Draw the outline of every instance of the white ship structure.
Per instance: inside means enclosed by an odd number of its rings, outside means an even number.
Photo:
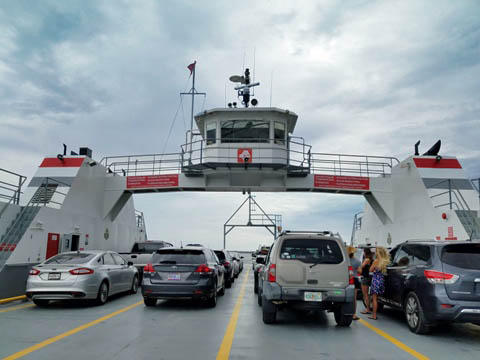
[[[134,242],[147,239],[143,214],[135,211],[132,194],[139,193],[183,192],[187,197],[189,191],[236,192],[309,192],[313,196],[329,193],[347,194],[364,196],[366,203],[364,213],[356,215],[351,242],[356,245],[365,244],[391,246],[407,239],[420,238],[461,240],[480,237],[479,193],[466,175],[459,160],[453,156],[439,155],[439,146],[423,156],[417,154],[399,162],[395,157],[325,153],[315,152],[302,137],[293,136],[298,116],[293,111],[271,107],[260,107],[257,100],[252,98],[252,88],[259,83],[251,83],[248,68],[244,75],[230,78],[236,83],[241,105],[230,103],[228,107],[203,111],[192,117],[197,125],[187,133],[187,140],[178,153],[114,156],[95,161],[89,148],[82,148],[78,155],[60,154],[43,158],[33,178],[26,182],[24,176],[1,170],[14,180],[2,181],[3,195],[0,200],[0,295],[11,295],[22,291],[21,286],[13,286],[13,277],[25,277],[31,266],[59,252],[87,249],[105,249],[128,252]],[[199,94],[192,85],[191,98]]]

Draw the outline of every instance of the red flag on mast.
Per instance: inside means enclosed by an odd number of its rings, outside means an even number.
[[[187,66],[187,67],[190,71],[190,75],[192,75],[192,74],[195,69],[196,61],[194,61],[194,62]]]

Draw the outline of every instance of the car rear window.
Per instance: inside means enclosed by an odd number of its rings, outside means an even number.
[[[298,260],[307,263],[330,264],[340,264],[343,260],[343,255],[336,241],[330,240],[308,239],[286,239],[282,245],[280,256],[281,259],[290,260]]]
[[[154,243],[153,242],[151,243],[138,243],[134,244],[132,251],[132,253],[147,253],[152,254],[156,251],[163,248],[171,246],[170,245],[170,244],[162,242],[158,242]]]
[[[225,259],[225,255],[223,251],[214,251],[220,261],[224,261]]]
[[[180,249],[176,250],[160,250],[155,253],[152,258],[152,263],[155,264],[204,264],[207,262],[204,254],[202,250]]]
[[[76,254],[63,254],[57,255],[47,260],[44,264],[83,264],[89,262],[95,255],[96,254],[83,253],[80,253]]]
[[[441,260],[446,264],[461,268],[466,269],[480,270],[480,244],[459,244],[455,245],[448,245],[444,247],[442,251]]]

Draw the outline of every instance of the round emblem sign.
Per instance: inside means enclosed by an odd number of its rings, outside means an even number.
[[[104,232],[104,238],[106,241],[109,237],[109,231],[107,227]]]

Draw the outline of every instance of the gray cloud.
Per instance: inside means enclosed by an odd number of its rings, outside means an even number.
[[[190,116],[187,98],[179,113],[166,147],[167,134],[179,103],[179,92],[189,89],[187,64],[198,60],[197,89],[209,93],[205,101],[198,99],[195,111],[225,105],[225,88],[227,101],[236,100],[236,95],[227,79],[242,70],[243,64],[253,67],[253,48],[256,52],[255,76],[263,84],[255,91],[260,104],[268,106],[271,93],[270,82],[273,73],[273,106],[290,109],[300,115],[295,135],[304,136],[317,152],[352,153],[404,157],[412,154],[414,143],[420,138],[425,149],[441,137],[444,154],[457,155],[470,176],[480,176],[478,139],[480,134],[480,103],[478,99],[480,71],[480,26],[478,19],[480,5],[477,1],[387,2],[357,1],[346,4],[341,1],[270,1],[260,2],[251,0],[240,4],[205,1],[156,2],[102,1],[11,1],[0,5],[0,149],[0,166],[31,176],[42,156],[59,153],[63,141],[71,147],[86,146],[93,147],[95,158],[111,155],[151,153],[178,151]],[[137,206],[146,210],[150,236],[171,240],[197,237],[216,246],[221,243],[223,220],[243,198],[240,194],[169,194],[136,198]],[[283,214],[287,228],[327,228],[340,231],[345,238],[349,238],[353,214],[362,209],[362,197],[313,194],[260,194],[258,198],[263,200],[272,211]],[[269,239],[267,232],[238,232],[231,237],[248,248]],[[191,204],[208,201],[209,207],[200,211]]]

